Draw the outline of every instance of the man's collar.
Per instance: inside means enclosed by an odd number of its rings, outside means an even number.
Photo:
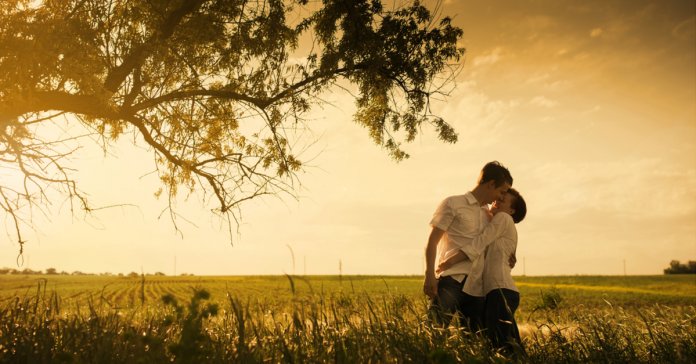
[[[466,199],[469,204],[473,204],[480,205],[479,201],[476,198],[471,191],[464,195]]]

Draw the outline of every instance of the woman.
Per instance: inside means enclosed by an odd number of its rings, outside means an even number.
[[[471,259],[474,263],[472,273],[463,288],[464,292],[473,296],[486,296],[483,321],[486,328],[486,333],[494,347],[507,354],[512,354],[516,349],[523,352],[522,344],[517,326],[514,319],[514,313],[519,306],[520,298],[519,291],[515,285],[511,273],[511,268],[508,260],[510,256],[515,254],[517,243],[517,233],[515,225],[523,220],[526,214],[526,204],[519,192],[511,188],[501,201],[495,201],[491,209],[492,218],[481,234],[474,239],[471,244],[464,247],[451,257],[441,263],[438,269],[444,270],[453,264],[466,259]],[[485,258],[476,260],[483,253]]]

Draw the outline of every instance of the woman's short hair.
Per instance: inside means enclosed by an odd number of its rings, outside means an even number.
[[[510,207],[515,211],[512,216],[514,223],[518,223],[522,221],[525,217],[527,212],[526,203],[524,199],[518,191],[513,188],[508,189],[508,193],[515,197],[513,202],[512,202]]]

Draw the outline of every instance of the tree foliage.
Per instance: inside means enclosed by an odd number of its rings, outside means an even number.
[[[665,274],[696,274],[696,261],[689,261],[685,264],[683,264],[678,260],[672,260],[669,267],[663,270]]]
[[[72,206],[89,212],[92,208],[74,177],[68,158],[80,145],[83,136],[45,133],[60,120],[82,126],[106,150],[114,140],[126,136],[152,151],[153,162],[170,203],[177,194],[201,191],[214,201],[215,212],[235,219],[241,202],[264,194],[292,193],[303,165],[294,148],[297,129],[306,127],[303,117],[335,84],[354,86],[357,110],[353,120],[367,130],[371,139],[398,161],[409,156],[401,148],[402,142],[412,142],[424,124],[432,126],[444,142],[456,142],[456,134],[449,124],[432,113],[428,102],[435,94],[445,95],[459,67],[464,50],[456,45],[463,32],[418,2],[390,9],[377,0],[323,0],[319,5],[302,0],[47,0],[43,1],[7,0],[0,3],[0,168],[20,171],[23,179],[19,187],[0,182],[0,205],[14,224],[16,237],[22,246],[22,226],[30,223],[24,212],[50,204],[47,189],[59,190]]]

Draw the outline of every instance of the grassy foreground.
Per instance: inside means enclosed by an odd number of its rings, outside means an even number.
[[[488,349],[480,336],[455,327],[443,329],[430,324],[426,316],[427,303],[421,292],[422,277],[327,276],[323,277],[158,277],[130,278],[87,276],[0,276],[0,362],[25,363],[120,363],[339,362],[343,363],[368,362],[498,362],[507,360]],[[523,301],[517,315],[527,354],[521,361],[535,363],[628,362],[687,363],[696,358],[696,276],[614,277],[580,277],[517,277]]]

